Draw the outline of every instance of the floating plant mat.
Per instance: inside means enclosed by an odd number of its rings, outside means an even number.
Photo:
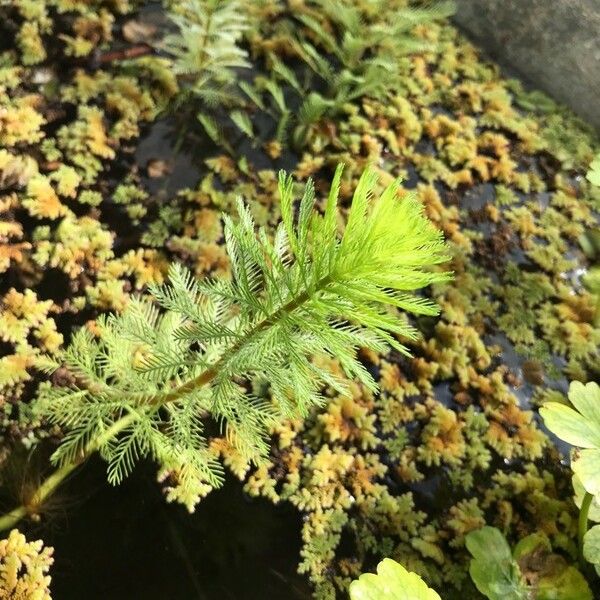
[[[356,65],[341,49],[340,21],[318,1],[241,1],[236,8],[246,21],[238,45],[248,51],[247,66],[233,71],[241,84],[231,109],[186,92],[189,78],[177,76],[162,39],[177,28],[163,16],[184,2],[138,3],[125,0],[14,0],[0,6],[3,47],[0,62],[0,402],[2,410],[2,489],[27,490],[28,471],[13,475],[18,447],[55,446],[63,432],[36,421],[28,403],[45,377],[32,367],[35,357],[65,348],[76,327],[90,327],[98,314],[121,310],[151,282],[163,282],[170,261],[183,262],[199,276],[227,277],[230,271],[220,218],[242,195],[258,223],[272,228],[279,220],[277,169],[290,170],[299,183],[313,177],[318,195],[324,198],[336,164],[346,163],[340,194],[346,204],[364,167],[374,164],[383,185],[399,175],[416,192],[429,218],[443,231],[452,249],[453,282],[434,285],[428,292],[442,308],[441,317],[413,319],[423,338],[408,344],[413,356],[363,354],[364,364],[380,381],[377,395],[352,382],[349,397],[324,390],[329,402],[306,419],[284,423],[273,431],[270,460],[257,468],[245,464],[215,427],[210,448],[241,481],[248,496],[263,498],[246,511],[266,520],[264,499],[295,509],[299,521],[285,513],[292,532],[301,520],[301,550],[290,532],[290,561],[297,561],[318,597],[330,598],[383,557],[392,557],[449,597],[479,597],[469,579],[465,534],[487,523],[503,530],[512,541],[537,530],[547,534],[555,551],[574,557],[577,523],[568,469],[539,424],[536,409],[543,401],[565,397],[568,380],[598,381],[600,332],[597,298],[586,287],[586,273],[598,259],[592,244],[600,195],[582,176],[598,147],[593,135],[568,112],[502,76],[442,18],[414,24],[410,32],[418,41],[395,57],[392,89],[358,85],[352,78],[372,57],[367,51]],[[60,598],[71,597],[62,584],[93,557],[82,553],[81,539],[103,525],[102,506],[90,499],[90,529],[85,528],[85,502],[76,510],[69,534],[47,534],[58,549],[72,547],[74,555],[57,557],[56,581]],[[204,562],[194,550],[194,527],[207,528],[207,537],[229,536],[230,528],[201,504],[186,531],[183,516],[175,520],[186,554],[174,579],[188,576],[205,582]],[[137,475],[134,485],[97,492],[108,520],[123,493],[130,511],[147,496],[153,508],[142,528],[164,532],[164,526],[152,522],[161,509]],[[398,0],[385,3],[386,11],[372,11],[369,2],[341,2],[363,12],[366,32],[406,5]],[[179,552],[173,539],[152,549],[169,563]],[[265,575],[263,592],[230,597],[294,597],[275,590]],[[87,479],[91,491],[104,481],[96,464]],[[324,56],[332,74],[349,73],[330,90]],[[226,591],[207,587],[199,597],[226,597]],[[51,378],[55,385],[68,383],[69,373],[59,370]],[[227,484],[236,507],[247,514],[233,484]],[[380,74],[376,64],[359,74],[363,81]],[[267,523],[251,535],[276,536]],[[85,598],[108,597],[95,588],[85,591]],[[303,594],[305,590],[285,572],[282,577]],[[247,579],[266,566],[258,558]],[[188,587],[170,597],[190,598]],[[334,358],[328,366],[342,374]]]

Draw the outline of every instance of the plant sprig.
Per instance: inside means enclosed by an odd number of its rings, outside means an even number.
[[[239,200],[237,220],[224,215],[225,241],[232,269],[232,280],[196,280],[180,265],[171,266],[168,284],[150,287],[150,298],[133,300],[123,314],[100,318],[94,334],[85,328],[76,333],[60,364],[46,362],[49,371],[62,365],[75,375],[77,383],[68,387],[41,386],[37,406],[38,414],[67,432],[52,459],[59,469],[69,471],[96,450],[108,462],[108,482],[118,484],[142,457],[153,458],[170,477],[169,499],[180,501],[191,510],[202,496],[222,482],[222,467],[207,445],[205,429],[208,419],[219,423],[233,446],[248,461],[258,461],[268,453],[268,430],[279,419],[301,415],[325,401],[321,391],[326,385],[343,392],[346,384],[310,358],[321,353],[337,359],[347,375],[376,390],[376,382],[357,357],[358,347],[384,353],[389,347],[408,353],[401,339],[414,339],[418,333],[409,323],[389,312],[388,305],[412,313],[434,315],[439,310],[431,301],[412,292],[427,285],[448,279],[449,273],[431,269],[449,258],[441,233],[425,218],[420,203],[411,193],[401,196],[398,180],[373,199],[378,176],[368,168],[356,187],[344,232],[340,235],[338,199],[342,168],[337,168],[323,214],[316,212],[314,186],[309,182],[299,203],[295,203],[293,179],[282,172],[278,178],[282,220],[272,239],[263,228],[257,230],[248,208]],[[251,395],[249,381],[267,382],[272,402]],[[13,525],[0,518],[0,527]]]

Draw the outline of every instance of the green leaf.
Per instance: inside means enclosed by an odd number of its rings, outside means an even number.
[[[230,116],[232,120],[239,129],[249,137],[252,138],[254,137],[254,133],[252,123],[247,113],[240,111],[233,111]]]
[[[466,546],[473,557],[471,561],[469,571],[472,579],[478,590],[490,600],[528,600],[528,590],[522,579],[519,568],[511,553],[510,547],[502,534],[498,529],[486,526],[476,531],[470,532],[466,537]]]
[[[487,558],[493,562],[512,561],[512,554],[509,546],[506,540],[500,531],[496,528],[486,526],[469,533],[466,537],[466,544],[467,548],[472,555],[474,559],[478,560],[483,557]]]
[[[213,142],[218,143],[221,138],[221,133],[218,124],[215,119],[211,116],[205,113],[200,113],[196,114],[198,120],[202,125],[205,131],[210,138]]]
[[[595,525],[588,530],[584,536],[583,551],[584,558],[589,562],[593,564],[600,564],[600,525]]]
[[[537,583],[537,591],[536,600],[593,600],[593,595],[584,576],[580,573],[578,569],[572,566],[567,566],[562,569],[554,565],[552,574],[543,576]]]
[[[245,81],[240,81],[238,85],[242,91],[246,94],[251,101],[262,110],[265,110],[265,106],[259,91],[255,89],[252,85]]]
[[[577,410],[588,420],[598,426],[600,432],[600,387],[596,382],[591,382],[584,384],[578,381],[573,381],[570,385],[568,396],[570,401]]]
[[[391,559],[386,558],[377,565],[377,574],[365,573],[350,584],[349,592],[351,600],[382,600],[386,599],[395,600],[441,600],[440,596],[433,590],[416,574],[408,571],[401,565]]]
[[[584,496],[586,491],[580,479],[577,475],[573,474],[572,482],[574,493],[574,501],[577,507],[581,508]],[[595,496],[592,501],[588,514],[588,519],[594,522],[600,522],[600,498]]]
[[[571,383],[569,390],[569,399],[577,411],[562,404],[554,402],[547,403],[539,410],[547,428],[563,440],[573,445],[585,448],[600,448],[600,388],[596,383],[592,382],[585,385],[576,381]]]
[[[589,170],[586,177],[591,184],[595,186],[600,186],[600,153],[592,162],[589,167]]]
[[[579,478],[583,486],[587,492],[595,496],[600,495],[600,449],[589,449],[581,450],[572,462],[572,470]]]

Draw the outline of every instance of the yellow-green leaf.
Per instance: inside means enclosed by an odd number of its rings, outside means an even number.
[[[408,571],[400,564],[390,559],[386,558],[377,565],[377,574],[363,574],[356,580],[351,583],[349,590],[351,600],[381,600],[389,598],[391,600],[441,600],[440,596],[433,590],[416,574]]]
[[[583,551],[584,558],[589,562],[593,564],[600,564],[600,525],[596,525],[588,530],[584,536]]]
[[[560,403],[552,402],[547,403],[540,409],[540,413],[544,420],[546,427],[563,440],[578,447],[583,448],[572,461],[572,469],[584,489],[595,496],[600,494],[600,386],[593,382],[585,384],[576,381],[571,383],[568,396],[574,408],[571,408]]]
[[[573,472],[578,476],[583,486],[587,492],[595,496],[600,494],[600,449],[589,449],[581,450],[577,458],[573,460],[572,465]]]

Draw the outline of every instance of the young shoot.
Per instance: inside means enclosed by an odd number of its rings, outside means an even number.
[[[307,184],[299,204],[295,202],[293,179],[281,171],[278,181],[282,221],[272,237],[262,228],[257,229],[247,207],[239,200],[236,219],[224,215],[224,236],[232,273],[231,280],[197,280],[180,265],[171,266],[168,285],[150,287],[150,297],[132,301],[123,314],[100,318],[93,332],[86,328],[79,330],[59,362],[45,361],[48,372],[61,367],[73,373],[75,383],[67,387],[41,386],[37,403],[38,414],[66,433],[52,459],[58,470],[39,487],[41,501],[48,496],[73,469],[95,451],[107,462],[108,482],[118,485],[142,457],[152,458],[169,477],[168,500],[180,501],[191,511],[202,496],[223,482],[222,466],[207,444],[207,423],[218,423],[230,442],[246,461],[258,462],[269,452],[269,428],[281,419],[306,415],[310,409],[325,402],[322,392],[327,386],[343,392],[345,383],[310,357],[325,354],[338,360],[346,375],[375,391],[377,384],[357,356],[359,347],[385,353],[390,347],[407,354],[403,340],[416,338],[417,331],[387,308],[391,307],[417,314],[436,315],[436,304],[413,292],[431,283],[447,280],[450,274],[435,267],[449,258],[441,233],[427,219],[415,195],[400,192],[399,180],[389,186],[377,197],[373,197],[378,181],[373,169],[366,170],[357,185],[343,233],[339,233],[340,215],[338,200],[342,168],[338,166],[322,215],[316,209],[313,182]],[[254,397],[249,382],[258,380],[269,387],[271,401]],[[0,528],[10,527],[28,511],[22,506],[0,520]]]

